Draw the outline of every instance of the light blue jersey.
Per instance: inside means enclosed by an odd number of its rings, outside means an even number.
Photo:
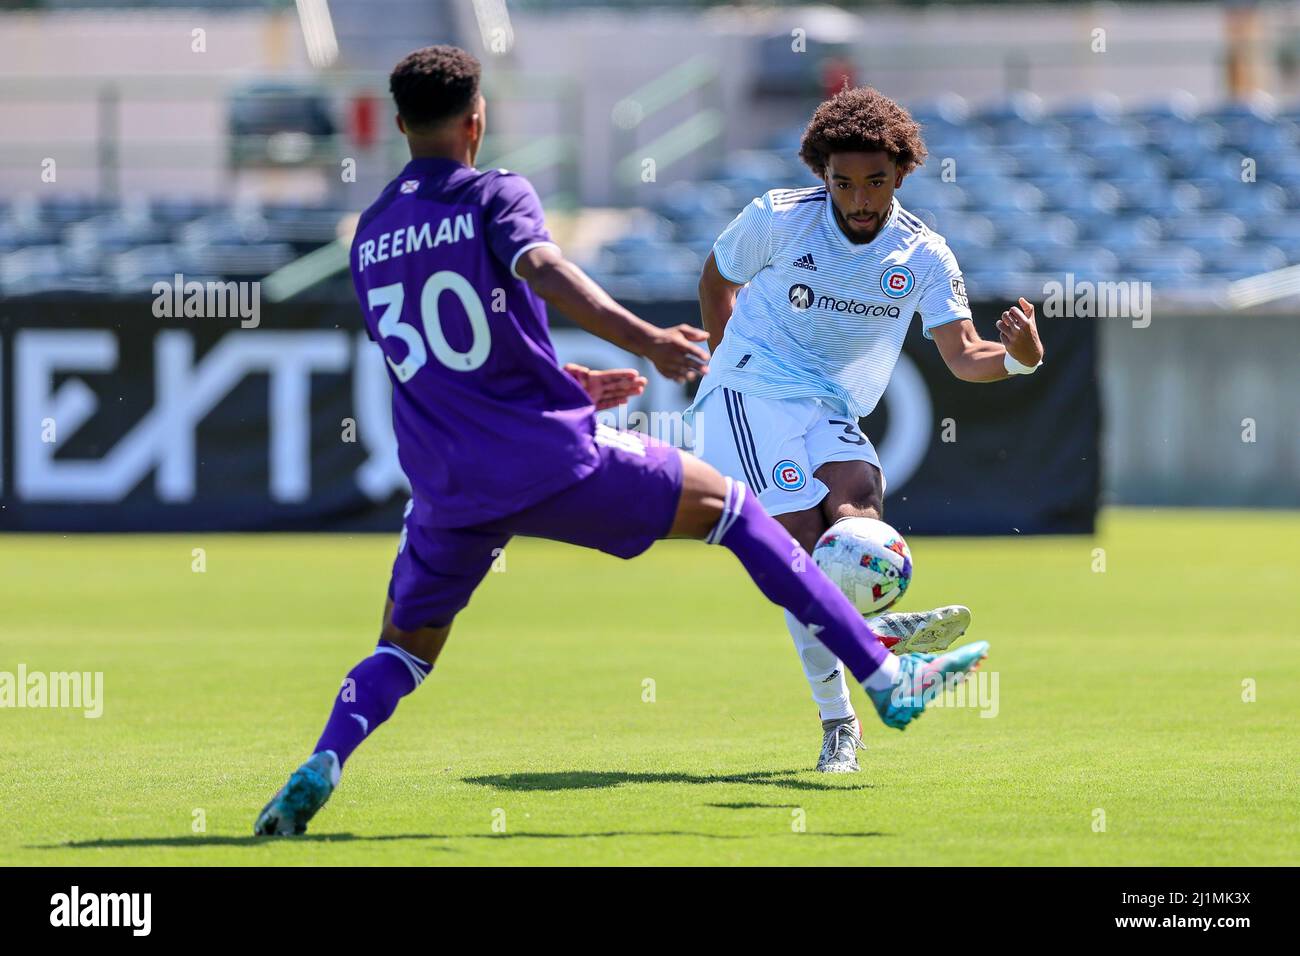
[[[772,190],[748,205],[717,239],[713,251],[718,270],[727,280],[743,284],[723,339],[702,382],[695,404],[717,386],[770,398],[818,398],[837,411],[860,418],[870,413],[884,393],[914,313],[920,312],[925,337],[938,325],[971,317],[961,272],[944,239],[907,211],[894,198],[886,222],[871,243],[854,244],[838,226],[826,187]]]

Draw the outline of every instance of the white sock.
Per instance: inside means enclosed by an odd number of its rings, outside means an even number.
[[[887,655],[885,659],[877,670],[872,673],[862,684],[865,689],[873,691],[880,691],[889,690],[895,683],[900,667],[899,658],[891,653]]]
[[[829,649],[816,638],[790,612],[785,611],[785,619],[822,720],[844,719],[855,715],[850,701],[844,666]]]

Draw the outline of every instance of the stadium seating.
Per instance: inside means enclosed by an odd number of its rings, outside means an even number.
[[[911,107],[925,134],[931,157],[898,192],[904,205],[947,238],[965,272],[972,294],[1005,295],[1031,289],[1071,271],[1078,278],[1151,281],[1157,291],[1216,296],[1225,282],[1300,262],[1300,106],[1276,111],[1266,99],[1201,108],[1182,91],[1157,102],[1124,111],[1112,96],[1047,108],[1031,93],[976,107],[955,94]],[[716,236],[748,201],[771,187],[813,184],[811,176],[796,160],[800,130],[790,130],[773,139],[767,152],[752,150],[726,157],[706,181],[672,186],[654,204],[654,257],[600,254],[587,264],[598,279],[629,292],[670,287],[673,266],[696,268]],[[609,246],[628,250],[643,221]],[[693,288],[696,276],[686,275],[680,287]],[[1254,181],[1242,180],[1253,159]],[[674,245],[692,255],[674,255]]]
[[[189,280],[261,279],[299,256],[336,238],[342,209],[296,204],[220,206],[209,202],[172,199],[117,203],[96,199],[55,197],[38,201],[19,200],[0,208],[0,296],[82,291],[127,294],[148,291],[156,280],[170,280],[179,272]]]
[[[926,135],[930,159],[906,181],[899,194],[904,205],[948,239],[975,296],[1020,294],[1066,273],[1085,278],[1151,281],[1159,290],[1214,297],[1231,280],[1300,262],[1300,105],[1278,110],[1266,99],[1202,107],[1181,91],[1155,103],[1125,110],[1113,98],[1101,96],[1048,109],[1031,93],[976,106],[953,94],[911,106]],[[61,196],[0,203],[0,297],[55,291],[135,292],[179,272],[194,278],[257,278],[334,239],[345,209],[289,203],[253,207],[174,198],[122,201]],[[704,180],[660,183],[648,210],[628,216],[627,233],[605,243],[581,264],[616,295],[627,299],[690,298],[714,239],[743,205],[772,187],[814,184],[797,157],[801,128],[775,136],[767,148],[738,151],[724,157]]]

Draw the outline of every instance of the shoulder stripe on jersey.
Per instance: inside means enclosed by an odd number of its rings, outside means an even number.
[[[804,203],[811,202],[815,199],[822,199],[826,192],[826,186],[810,186],[809,189],[791,190],[787,193],[772,193],[772,206],[786,206],[790,203]]]
[[[824,195],[818,194],[800,198],[789,201],[781,204],[784,206],[789,205],[804,204],[812,202],[820,202],[824,201]]]
[[[813,192],[806,193],[802,192],[773,197],[773,206],[779,208],[802,203],[821,201],[825,198],[825,187],[816,187]]]
[[[748,483],[756,492],[760,492],[766,487],[757,459],[752,436],[749,430],[747,421],[743,416],[743,407],[740,394],[723,387],[724,398],[735,444]]]
[[[924,222],[914,215],[900,207],[898,211],[899,215],[899,220],[911,226],[918,231],[923,230],[927,228]]]
[[[826,189],[824,185],[799,187],[785,188],[780,188],[772,190],[773,195],[779,194],[783,196],[797,194],[805,194]]]

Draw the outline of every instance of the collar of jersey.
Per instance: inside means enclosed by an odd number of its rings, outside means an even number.
[[[825,204],[825,215],[829,228],[837,237],[842,245],[850,251],[856,253],[872,249],[880,239],[884,232],[895,220],[899,204],[896,197],[892,197],[890,210],[883,225],[876,235],[870,242],[858,244],[851,241],[839,226],[835,218],[833,204],[830,193],[828,188]]]
[[[412,158],[404,168],[403,175],[410,173],[434,174],[441,173],[452,175],[459,171],[475,172],[475,169],[453,159],[442,157],[422,157],[420,158]]]

